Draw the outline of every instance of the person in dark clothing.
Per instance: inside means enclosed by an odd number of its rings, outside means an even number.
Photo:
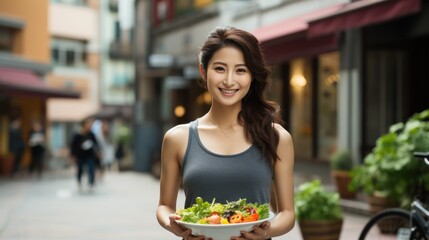
[[[117,161],[121,161],[125,155],[124,146],[123,141],[119,141],[116,148],[115,153],[115,158]]]
[[[14,175],[18,172],[20,168],[20,164],[25,147],[25,146],[22,134],[21,125],[21,118],[17,117],[17,118],[12,119],[11,125],[9,131],[9,152],[13,155],[14,159],[14,163],[12,173],[12,175]]]
[[[95,180],[95,169],[96,159],[99,158],[99,147],[95,136],[91,129],[92,124],[94,120],[91,118],[86,118],[81,122],[81,126],[80,131],[73,136],[70,147],[70,151],[71,155],[74,159],[77,165],[77,181],[79,186],[79,190],[82,190],[81,178],[82,178],[84,167],[86,166],[88,170],[88,174],[89,190],[92,192],[94,188]]]
[[[33,121],[31,131],[30,129],[29,135],[29,139],[28,144],[30,148],[31,152],[31,160],[30,164],[29,173],[31,174],[36,170],[39,177],[43,176],[42,175],[43,169],[43,162],[45,150],[45,132],[42,127],[42,124],[38,121]]]

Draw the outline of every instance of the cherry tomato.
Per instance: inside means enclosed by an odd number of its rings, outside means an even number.
[[[257,213],[253,213],[253,214],[248,215],[250,216],[244,217],[243,223],[244,222],[253,222],[258,220],[259,219],[259,215]]]

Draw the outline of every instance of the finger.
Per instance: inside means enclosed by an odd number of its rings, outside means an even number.
[[[189,233],[184,233],[189,229],[185,228],[176,222],[176,220],[180,219],[180,216],[174,214],[170,214],[169,217],[170,222],[170,226],[176,235],[179,236],[183,237],[190,234],[191,231],[190,230],[188,231]]]
[[[254,230],[258,229],[261,230],[266,230],[270,228],[270,222],[263,222],[262,224],[258,226],[254,226],[253,229]]]
[[[188,229],[184,231],[182,229],[182,232],[178,235],[184,239],[188,240],[189,238],[189,240],[193,238],[191,238],[192,234],[191,235],[192,231],[189,229]]]
[[[171,223],[170,226],[172,230],[177,236],[182,236],[182,238],[184,234],[183,232],[187,229],[182,229],[181,226],[177,225],[178,224]]]
[[[263,222],[260,226],[256,226],[253,228],[253,232],[260,238],[266,239],[266,238],[268,234],[268,230],[270,227],[270,222],[266,221],[267,222]]]
[[[246,238],[235,236],[233,237],[231,237],[230,240],[243,240]]]
[[[267,221],[264,222],[259,226],[264,229],[268,229],[271,225],[271,222]]]
[[[262,238],[255,233],[256,232],[251,232],[241,231],[241,234],[243,238],[238,238],[241,239],[259,239]]]
[[[170,214],[169,217],[170,220],[178,220],[182,218],[178,215],[176,214]]]
[[[267,234],[267,230],[259,227],[255,227],[253,231],[254,233],[254,235],[258,236],[258,239],[263,238],[261,239],[266,239]]]
[[[201,235],[197,236],[195,236],[190,233],[186,236],[182,238],[186,240],[206,240],[206,239],[205,237]]]

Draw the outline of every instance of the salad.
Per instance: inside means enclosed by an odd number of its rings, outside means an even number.
[[[200,197],[196,197],[196,203],[190,207],[185,209],[181,209],[176,212],[181,218],[180,220],[184,222],[202,224],[228,224],[237,223],[252,222],[265,219],[269,217],[269,204],[247,203],[245,199],[240,199],[237,201],[228,202],[225,204],[215,203],[215,199],[210,203],[204,200]]]

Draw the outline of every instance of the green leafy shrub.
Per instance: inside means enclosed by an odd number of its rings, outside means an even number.
[[[299,186],[298,190],[295,194],[295,206],[296,216],[298,220],[335,220],[342,219],[342,212],[339,203],[339,196],[337,192],[328,192],[323,189],[319,180],[313,180],[315,181],[303,183]]]
[[[331,169],[333,170],[350,171],[352,168],[352,158],[351,154],[347,151],[345,150],[341,150],[343,151],[339,151],[333,154],[330,159]]]
[[[398,204],[402,207],[408,207],[416,195],[423,196],[429,196],[429,166],[427,166],[413,156],[413,152],[420,152],[429,151],[429,109],[419,113],[415,114],[404,123],[398,123],[393,125],[389,128],[389,132],[379,137],[373,150],[365,157],[362,165],[354,167],[351,173],[352,177],[350,188],[354,190],[362,190],[369,195],[374,195],[374,193],[380,193]]]

